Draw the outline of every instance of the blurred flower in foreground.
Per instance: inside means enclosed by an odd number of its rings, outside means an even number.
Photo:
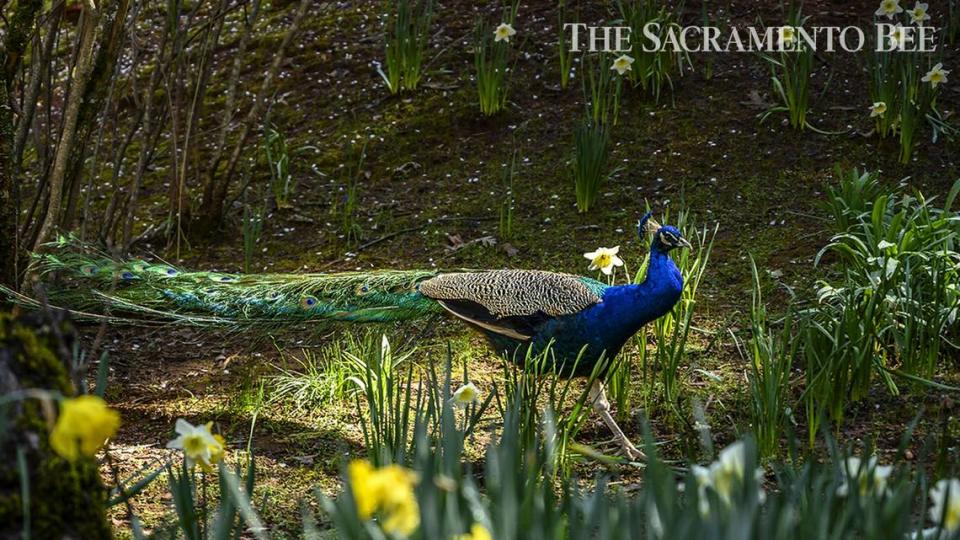
[[[453,540],[492,540],[492,535],[484,526],[478,523],[474,523],[471,527],[470,531],[471,532],[455,536]]]
[[[414,488],[417,478],[413,471],[397,465],[389,465],[376,470],[367,460],[355,460],[348,465],[348,479],[359,517],[364,520],[369,519],[377,512],[382,513],[382,529],[391,534],[406,536],[413,532],[419,525],[420,521],[418,504],[415,497]]]
[[[619,75],[624,75],[628,71],[632,71],[632,65],[635,60],[628,55],[624,54],[614,60],[612,64],[610,69],[617,71]]]
[[[850,457],[846,459],[842,467],[843,478],[842,483],[837,489],[837,495],[842,496],[848,496],[851,484],[856,485],[860,496],[864,497],[872,492],[880,494],[885,493],[888,479],[893,470],[893,466],[878,466],[876,457],[872,456],[864,462],[858,457]]]
[[[870,117],[883,117],[887,109],[886,103],[882,101],[878,102],[874,102],[870,108]]]
[[[59,415],[49,438],[50,445],[58,455],[72,461],[81,456],[93,456],[116,431],[120,424],[120,415],[108,407],[102,398],[90,395],[84,395],[74,398],[66,398],[61,402]]]
[[[707,488],[712,488],[717,494],[722,502],[728,506],[732,503],[735,489],[742,487],[745,479],[746,465],[746,445],[741,441],[737,441],[721,451],[719,457],[708,467],[694,465],[691,469],[698,487],[700,513],[705,514],[709,513],[710,507],[710,502],[707,496]],[[765,499],[765,492],[758,486],[758,497],[761,504]],[[758,468],[754,474],[759,485],[762,476],[762,470]]]
[[[931,520],[941,525],[946,532],[951,533],[960,530],[960,479],[953,478],[939,480],[930,491],[929,494],[933,504],[930,509]]]
[[[943,70],[943,63],[938,63],[932,67],[930,71],[921,78],[921,82],[927,82],[931,83],[932,87],[936,88],[938,84],[945,83],[947,82],[947,75],[951,72],[948,70]]]

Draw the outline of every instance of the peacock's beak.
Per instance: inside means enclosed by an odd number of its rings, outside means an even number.
[[[687,239],[681,237],[681,238],[678,239],[678,247],[686,248],[688,249],[692,249],[692,246]]]

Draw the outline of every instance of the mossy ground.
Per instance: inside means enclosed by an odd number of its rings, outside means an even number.
[[[827,53],[817,64],[810,121],[822,130],[846,132],[830,136],[791,130],[778,115],[760,124],[757,117],[772,98],[767,65],[751,54],[693,55],[694,64],[658,104],[634,90],[625,94],[611,162],[622,168],[604,185],[597,206],[587,214],[576,213],[570,167],[573,127],[582,109],[579,77],[560,90],[555,55],[555,3],[524,2],[517,25],[520,53],[511,78],[510,109],[495,118],[481,118],[471,80],[473,58],[467,43],[477,14],[494,15],[493,3],[482,8],[471,2],[440,2],[425,80],[417,92],[391,97],[370,62],[382,58],[376,15],[380,2],[316,4],[285,68],[271,118],[293,146],[317,147],[292,159],[298,187],[291,208],[269,215],[254,266],[265,271],[327,271],[384,268],[532,268],[585,274],[582,252],[618,244],[630,268],[637,268],[645,250],[634,227],[647,202],[658,210],[687,207],[696,223],[721,226],[700,295],[689,363],[680,370],[686,405],[700,401],[719,444],[749,429],[746,366],[728,333],[741,331],[750,300],[750,254],[763,270],[771,306],[785,306],[791,289],[802,296],[824,268],[813,268],[813,257],[828,238],[826,216],[818,207],[835,165],[880,171],[886,183],[906,182],[930,195],[942,193],[960,174],[956,143],[930,144],[926,131],[909,166],[897,164],[897,143],[859,135],[871,129],[865,80],[856,55]],[[280,537],[298,530],[299,506],[315,488],[335,493],[343,460],[363,452],[356,414],[349,401],[304,414],[287,403],[259,403],[258,390],[280,358],[277,351],[322,346],[334,339],[331,333],[289,332],[273,341],[193,329],[155,330],[109,328],[112,371],[109,401],[122,411],[124,425],[111,450],[125,475],[170,456],[164,448],[178,416],[197,423],[213,420],[227,437],[234,461],[242,461],[254,418],[252,446],[259,462],[257,501],[265,500],[264,516]],[[845,444],[874,438],[882,454],[896,448],[904,426],[921,410],[927,411],[917,432],[933,432],[952,406],[940,391],[923,390],[892,397],[879,388],[852,409],[839,436]],[[454,321],[444,321],[418,344],[417,362],[442,362],[448,341],[479,387],[487,387],[500,377],[500,364],[479,338]],[[410,229],[364,250],[344,243],[333,209],[345,190],[344,165],[366,144],[358,218],[365,242]],[[512,251],[481,243],[451,251],[449,236],[466,241],[496,235],[502,171],[516,151],[519,157],[514,187],[516,206]],[[189,245],[183,265],[237,272],[242,266],[242,246],[234,215],[218,243]],[[650,411],[653,431],[669,457],[678,458],[695,446],[697,432],[659,407]],[[136,513],[153,528],[170,519],[171,503],[159,481],[135,500]],[[867,19],[872,3],[806,2],[806,13],[847,24]],[[739,25],[783,19],[776,8],[732,0],[727,8]],[[278,34],[251,47],[249,80],[267,63]],[[582,442],[597,445],[609,437],[601,424],[593,418],[581,436]],[[943,113],[957,111],[960,85],[946,86],[938,105]],[[599,23],[611,17],[603,5],[582,9],[580,21]],[[959,384],[956,355],[944,361],[943,381]],[[631,414],[625,431],[639,438],[638,414]],[[422,325],[386,329],[394,335],[419,333]],[[699,21],[699,2],[687,3],[686,18]],[[955,48],[946,52],[946,65],[960,65]],[[142,216],[142,223],[163,219],[164,211]],[[584,464],[579,472],[587,477],[600,468]],[[163,195],[160,185],[149,188],[146,197]],[[636,472],[625,471],[624,481],[636,480]],[[703,76],[708,61],[714,76]]]

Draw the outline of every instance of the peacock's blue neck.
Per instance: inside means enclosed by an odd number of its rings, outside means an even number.
[[[620,347],[645,324],[668,313],[680,298],[683,285],[681,273],[665,249],[656,242],[651,250],[646,278],[642,283],[609,287],[604,292],[602,302],[584,313],[592,323],[593,331],[599,333],[603,342],[619,351]]]

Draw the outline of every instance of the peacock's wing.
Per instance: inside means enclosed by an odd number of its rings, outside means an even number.
[[[383,322],[412,319],[444,311],[435,302],[417,291],[417,283],[437,275],[437,271],[380,271],[321,274],[234,274],[211,272],[190,272],[167,264],[149,264],[142,261],[119,261],[70,239],[62,239],[52,245],[49,252],[35,256],[35,270],[43,276],[55,272],[59,277],[58,284],[45,287],[52,304],[78,311],[83,315],[128,320],[131,316],[138,321],[172,321],[190,324],[213,324],[240,327],[259,327],[282,326],[292,322],[323,320]]]
[[[538,328],[550,319],[577,313],[601,301],[603,285],[598,282],[570,275],[543,271],[517,270],[498,270],[482,272],[442,274],[421,282],[418,287],[421,294],[438,301],[447,311],[469,323],[484,329],[517,339],[526,340],[535,334]]]

